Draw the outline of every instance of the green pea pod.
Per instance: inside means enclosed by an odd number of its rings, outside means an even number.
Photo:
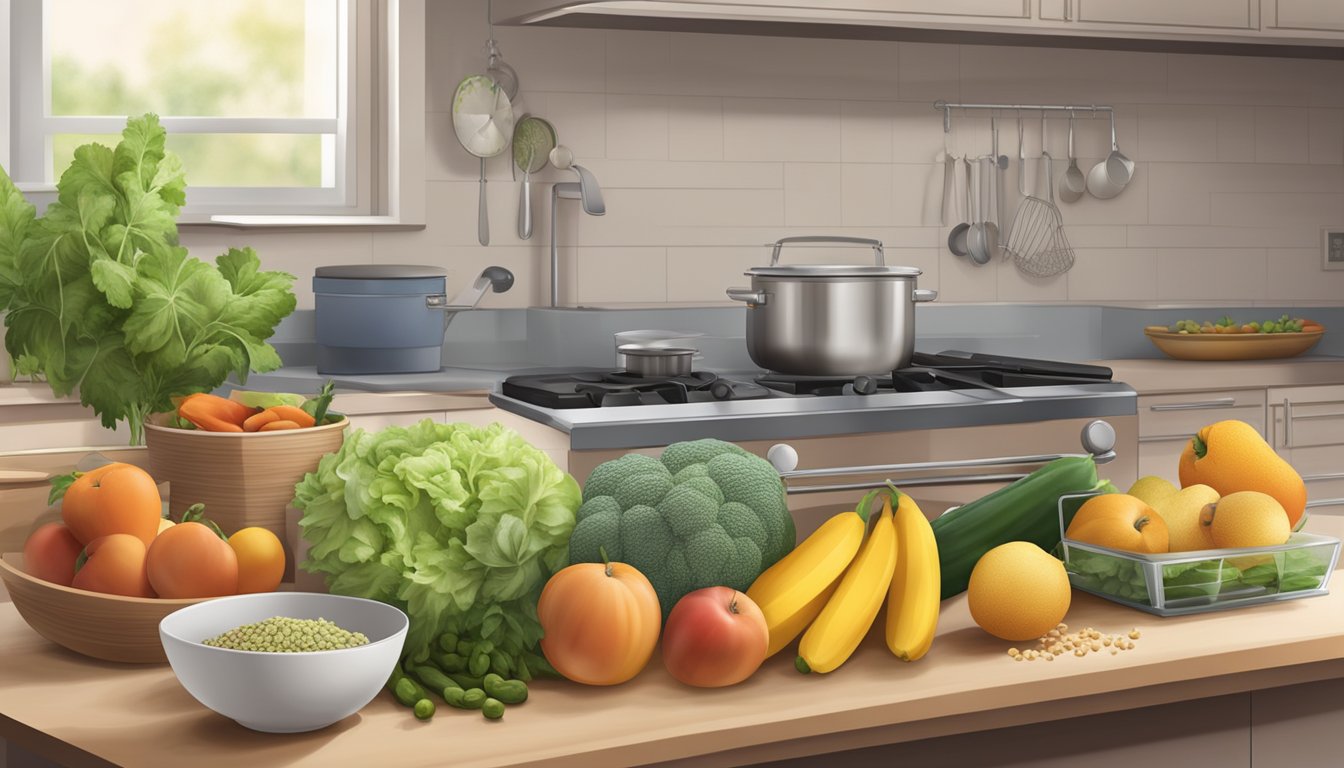
[[[496,649],[494,642],[489,640],[482,640],[477,643],[475,649],[474,648],[475,653],[480,653],[489,654]]]
[[[513,665],[509,656],[498,650],[490,652],[490,670],[504,677],[508,677],[512,675],[513,671]]]
[[[525,661],[521,656],[517,660],[516,668],[514,671],[517,678],[525,682],[530,682],[532,679],[532,675]]]
[[[400,662],[399,662],[393,667],[386,684],[389,691],[394,691],[398,680],[402,678],[404,675]]]
[[[461,709],[471,709],[465,705],[465,691],[458,687],[444,688],[444,700],[450,706]]]
[[[472,688],[464,691],[463,702],[466,708],[475,709],[480,709],[487,698],[485,691],[480,688]]]
[[[494,720],[498,720],[502,718],[505,711],[505,707],[504,703],[494,698],[486,698],[482,705],[482,713],[487,719]]]
[[[475,647],[475,643],[467,640],[459,640],[455,650],[457,654],[466,658],[470,658],[474,655]]]
[[[490,659],[487,653],[478,653],[471,657],[468,667],[468,671],[474,676],[482,676],[488,672],[490,667]]]
[[[448,673],[466,671],[467,667],[467,660],[463,657],[455,653],[451,652],[438,655],[436,659],[437,663],[444,671]]]
[[[528,694],[527,684],[520,680],[506,680],[497,675],[487,675],[484,679],[484,689],[489,696],[507,704],[513,705],[520,704],[526,701]]]
[[[420,665],[411,668],[410,672],[412,676],[424,685],[427,689],[440,692],[449,687],[457,687],[456,683],[439,669],[431,665]]]
[[[431,719],[435,713],[436,707],[432,700],[425,698],[417,701],[414,705],[414,713],[416,718],[422,721],[427,721]]]
[[[474,688],[483,688],[483,678],[478,676],[473,676],[463,673],[449,673],[448,677],[458,684],[458,686],[466,690]]]
[[[409,678],[403,677],[395,685],[393,693],[398,702],[407,707],[414,707],[416,703],[425,697],[419,695],[416,689],[416,685]]]
[[[439,641],[439,645],[442,650],[446,652],[454,652],[459,641],[458,637],[455,633],[447,632],[440,636]]]

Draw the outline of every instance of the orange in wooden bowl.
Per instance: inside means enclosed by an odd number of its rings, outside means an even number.
[[[159,634],[159,621],[178,609],[212,598],[172,599],[128,597],[86,591],[41,580],[25,572],[22,553],[5,553],[0,559],[0,576],[18,612],[33,629],[45,638],[74,652],[103,660],[132,663],[163,663],[167,661]]]

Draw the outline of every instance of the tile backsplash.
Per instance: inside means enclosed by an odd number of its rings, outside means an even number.
[[[936,288],[947,303],[1025,302],[1219,304],[1344,304],[1344,271],[1321,270],[1320,227],[1344,224],[1344,61],[643,32],[499,27],[495,38],[523,84],[517,109],[546,117],[603,188],[609,212],[603,218],[580,215],[576,202],[564,201],[559,219],[562,304],[721,304],[726,286],[746,284],[741,271],[769,257],[765,244],[785,235],[833,233],[875,237],[887,243],[888,261],[921,267],[920,287]],[[477,161],[458,145],[451,128],[450,99],[460,78],[484,68],[485,1],[428,3],[427,228],[422,231],[294,234],[196,229],[183,235],[186,244],[212,250],[241,242],[256,246],[267,265],[299,274],[300,307],[311,307],[310,278],[316,265],[334,263],[425,263],[449,267],[451,292],[489,264],[502,264],[518,275],[513,292],[486,297],[487,307],[544,305],[549,293],[549,182],[567,178],[548,168],[534,187],[535,235],[523,242],[514,233],[519,190],[507,155],[487,161],[492,246],[476,244]],[[942,166],[934,160],[945,146],[955,154],[988,152],[990,123],[982,116],[956,117],[949,137],[931,103],[936,99],[1003,102],[1106,103],[1116,107],[1119,146],[1138,163],[1133,181],[1118,198],[1060,205],[1078,259],[1072,272],[1050,279],[1027,278],[1006,262],[978,267],[946,251],[948,226],[941,223]],[[1110,150],[1108,124],[1079,115],[1075,143],[1084,173]],[[1004,181],[1008,212],[1017,200],[1016,124],[1009,114],[1000,120],[1000,151],[1015,157]],[[1058,175],[1067,165],[1067,120],[1051,120],[1048,143]],[[1025,120],[1028,158],[1040,155],[1040,120]],[[808,260],[855,258],[818,250]],[[1038,164],[1028,160],[1027,183],[1036,184]],[[960,203],[948,213],[952,224],[965,216]]]

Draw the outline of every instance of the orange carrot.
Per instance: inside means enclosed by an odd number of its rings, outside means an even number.
[[[301,428],[299,424],[293,421],[287,420],[276,420],[267,423],[261,426],[259,432],[271,431],[292,430]]]
[[[289,405],[278,405],[265,409],[269,412],[275,413],[280,420],[286,420],[294,422],[301,428],[307,428],[315,425],[314,417],[298,407]]]
[[[270,409],[266,409],[255,414],[247,418],[242,425],[245,432],[257,432],[266,424],[279,420],[279,415]]]
[[[188,396],[178,406],[178,415],[203,430],[221,432],[242,432],[245,420],[256,412],[256,409],[211,394],[199,393]]]

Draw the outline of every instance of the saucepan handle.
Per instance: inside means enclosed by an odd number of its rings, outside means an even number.
[[[913,301],[919,303],[936,301],[938,295],[938,291],[929,289],[915,289],[912,295]]]
[[[875,266],[885,266],[883,244],[880,240],[856,237],[827,235],[806,235],[781,238],[774,243],[771,257],[770,266],[777,266],[782,248],[785,244],[798,243],[821,243],[866,245],[874,250]]]
[[[747,288],[729,288],[726,292],[728,297],[732,300],[739,301],[752,305],[764,305],[766,302],[765,292]]]

